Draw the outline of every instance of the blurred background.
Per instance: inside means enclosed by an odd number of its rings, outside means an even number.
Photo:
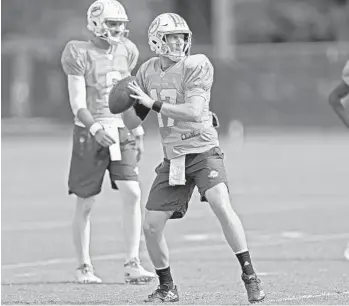
[[[193,44],[192,53],[206,53],[214,64],[216,75],[212,98],[212,109],[219,115],[223,132],[227,130],[232,120],[239,120],[246,127],[336,128],[341,125],[327,104],[327,96],[340,78],[342,69],[349,56],[349,1],[343,0],[144,0],[121,0],[129,15],[130,37],[140,49],[140,64],[152,56],[147,43],[147,28],[155,16],[164,12],[177,12],[185,18],[193,32]],[[12,132],[24,120],[38,123],[39,129],[46,122],[63,124],[73,122],[68,100],[66,81],[60,65],[60,57],[65,44],[72,39],[87,39],[89,34],[86,28],[86,10],[93,0],[1,0],[2,47],[1,88],[3,129],[6,133],[6,122]],[[154,120],[147,120],[146,127],[155,127]]]
[[[258,271],[262,277],[269,298],[267,304],[347,305],[349,271],[343,253],[349,241],[349,187],[349,134],[327,103],[329,93],[340,81],[342,69],[349,58],[349,1],[321,0],[119,0],[128,11],[130,36],[141,51],[138,65],[153,56],[147,44],[147,29],[154,17],[163,12],[177,12],[185,18],[193,32],[193,53],[205,53],[215,65],[215,76],[211,106],[220,118],[220,142],[224,152],[232,202],[244,225]],[[1,0],[2,43],[1,72],[1,128],[2,136],[1,165],[2,169],[1,192],[1,250],[2,304],[114,304],[140,304],[151,288],[117,285],[122,279],[123,249],[121,199],[119,193],[111,191],[109,179],[104,180],[103,191],[93,212],[93,223],[91,253],[98,274],[107,283],[93,287],[73,284],[76,262],[71,237],[71,220],[74,213],[74,198],[67,195],[67,182],[72,142],[72,114],[69,103],[66,80],[60,64],[61,54],[67,41],[88,39],[89,34],[86,28],[86,10],[94,0]],[[199,193],[194,193],[186,218],[168,224],[167,234],[176,278],[183,293],[182,304],[246,304],[246,299],[241,282],[237,261],[233,261],[217,221],[207,205],[200,203]],[[146,200],[155,174],[154,169],[163,157],[155,117],[145,121],[145,151],[139,165],[143,205]],[[141,253],[146,268],[152,268],[147,253]]]

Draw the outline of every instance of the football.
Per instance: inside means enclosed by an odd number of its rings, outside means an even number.
[[[109,94],[109,108],[112,114],[118,114],[122,113],[134,105],[137,100],[129,96],[134,93],[128,88],[128,84],[133,81],[135,80],[135,76],[128,76],[115,84]]]

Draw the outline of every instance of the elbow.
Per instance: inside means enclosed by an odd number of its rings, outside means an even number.
[[[332,107],[333,107],[337,106],[340,102],[340,100],[338,96],[336,94],[332,93],[329,95],[328,102]]]
[[[202,116],[200,115],[195,115],[192,117],[193,121],[194,122],[198,122],[196,123],[202,122]]]
[[[78,107],[74,108],[72,106],[72,111],[74,115],[75,116],[80,120],[81,115],[84,111],[85,110],[88,108],[84,107],[86,108],[82,107]]]
[[[203,121],[202,111],[194,110],[193,110],[190,115],[191,119],[192,122],[196,122],[198,123]]]

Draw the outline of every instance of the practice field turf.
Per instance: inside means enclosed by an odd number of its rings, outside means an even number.
[[[226,137],[221,139],[225,154],[233,203],[245,226],[254,265],[263,281],[267,297],[265,304],[349,304],[349,261],[344,261],[343,252],[349,238],[349,133],[331,133],[325,134],[310,132],[306,133],[263,133],[247,135],[244,146],[240,149],[233,145],[236,140]],[[105,180],[104,191],[99,198],[92,217],[92,255],[97,273],[105,282],[99,285],[80,285],[73,282],[76,265],[71,237],[71,221],[75,200],[68,196],[66,186],[71,145],[70,134],[50,137],[2,137],[2,304],[142,304],[144,299],[155,287],[157,283],[141,286],[126,285],[122,283],[123,245],[121,232],[120,197],[117,192],[111,191],[109,182]],[[207,203],[200,203],[196,193],[192,200],[187,216],[183,219],[170,221],[167,228],[167,237],[171,253],[171,265],[174,277],[180,291],[180,304],[246,304],[247,300],[237,261],[225,242],[219,225]],[[145,200],[155,174],[153,169],[161,159],[161,150],[157,136],[148,136],[146,140],[146,152],[140,165],[140,174]],[[152,268],[148,256],[144,251],[142,257],[145,267]]]

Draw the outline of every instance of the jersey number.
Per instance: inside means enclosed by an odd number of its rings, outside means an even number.
[[[111,90],[113,86],[117,84],[122,78],[122,77],[119,71],[111,71],[107,73],[106,74],[106,89],[107,94],[106,96],[108,101],[108,97]]]
[[[176,104],[177,94],[177,90],[175,89],[161,89],[159,93],[155,88],[150,91],[150,95],[152,99],[157,100],[166,101],[171,104]],[[167,123],[165,126],[163,117],[159,112],[158,114],[158,121],[159,127],[170,127],[174,125],[174,119],[168,117],[167,119]]]

